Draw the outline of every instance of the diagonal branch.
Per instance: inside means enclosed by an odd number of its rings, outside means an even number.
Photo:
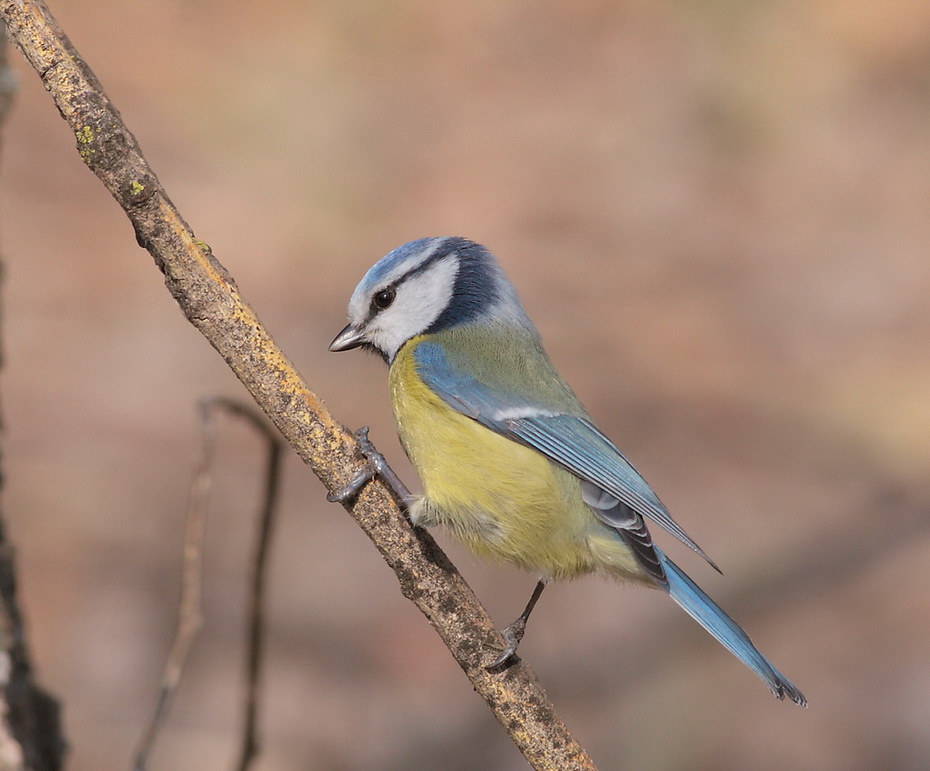
[[[196,240],[142,155],[139,146],[94,76],[43,3],[36,0],[0,0],[0,17],[7,23],[11,38],[40,77],[75,136],[80,157],[106,186],[132,222],[138,242],[150,252],[183,313],[216,349],[295,450],[331,492],[348,483],[359,465],[355,438],[333,418],[264,329],[252,308],[242,299],[233,280],[204,243]],[[486,651],[501,647],[501,636],[467,584],[428,534],[409,525],[390,490],[379,482],[367,485],[347,508],[396,574],[403,594],[425,614],[471,682],[529,762],[537,769],[594,769],[593,763],[564,725],[531,669],[522,662],[497,675],[484,670]]]

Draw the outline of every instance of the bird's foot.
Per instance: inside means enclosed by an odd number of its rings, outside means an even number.
[[[358,471],[349,483],[327,495],[327,501],[332,502],[344,502],[356,498],[363,487],[382,472],[383,468],[387,465],[383,455],[375,448],[368,436],[369,428],[363,425],[354,435],[358,443],[358,452],[365,459],[365,463]]]
[[[377,477],[383,479],[395,492],[406,508],[412,497],[410,493],[390,466],[384,457],[376,448],[368,436],[369,430],[368,426],[364,426],[353,433],[358,443],[358,452],[366,461],[349,483],[327,495],[327,501],[344,503],[357,497],[363,487],[369,482]]]
[[[485,667],[488,672],[496,672],[502,670],[516,659],[516,653],[520,643],[525,633],[526,627],[526,619],[521,616],[501,631],[503,637],[505,642],[505,646],[499,657]]]
[[[525,633],[527,622],[546,585],[546,579],[539,579],[529,600],[521,615],[501,632],[505,642],[505,647],[499,657],[485,668],[488,672],[500,671],[516,659],[516,651]]]

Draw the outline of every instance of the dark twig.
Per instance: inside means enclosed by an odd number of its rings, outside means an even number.
[[[190,648],[203,623],[202,597],[204,536],[212,481],[212,472],[216,443],[216,413],[223,412],[244,419],[260,432],[268,448],[259,525],[252,559],[249,585],[247,651],[245,674],[245,702],[240,753],[236,769],[246,771],[259,752],[258,728],[259,694],[262,672],[265,604],[269,549],[275,520],[280,482],[281,439],[253,408],[222,396],[203,400],[200,406],[202,440],[200,454],[196,462],[189,491],[178,627],[163,672],[162,681],[155,711],[142,739],[134,764],[135,771],[144,771],[150,753],[167,716],[170,703],[180,681]]]
[[[134,771],[144,771],[152,749],[167,715],[171,700],[177,689],[191,645],[202,625],[203,540],[212,479],[210,472],[214,455],[216,430],[212,410],[207,406],[201,405],[202,442],[199,456],[195,464],[188,496],[182,575],[182,584],[178,624],[169,655],[163,670],[159,695],[153,715],[144,733],[135,757]]]
[[[6,533],[4,518],[0,514],[0,672],[0,766],[12,769],[28,768],[37,771],[58,771],[63,765],[66,747],[60,717],[60,705],[54,697],[39,686],[34,672],[18,590],[14,548]],[[0,20],[0,126],[6,121],[16,88],[16,79],[8,61],[5,26]],[[0,489],[4,480],[0,473]]]
[[[242,740],[237,767],[238,771],[247,771],[260,750],[258,730],[260,695],[263,665],[266,594],[271,540],[273,535],[280,489],[281,461],[284,445],[280,436],[254,408],[232,400],[220,398],[212,401],[214,405],[248,421],[260,434],[268,447],[258,532],[250,565],[248,613],[247,654],[245,674],[245,704],[242,729]]]

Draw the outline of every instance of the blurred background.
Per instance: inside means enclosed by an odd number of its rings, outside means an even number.
[[[352,428],[368,423],[377,444],[409,479],[390,419],[385,367],[373,356],[327,353],[357,279],[383,253],[417,236],[457,234],[489,244],[509,271],[557,364],[603,427],[648,478],[675,516],[726,571],[721,577],[659,533],[657,537],[811,700],[808,711],[774,700],[760,682],[662,595],[588,579],[547,590],[521,648],[574,733],[603,769],[915,769],[930,766],[930,358],[930,215],[930,3],[908,0],[718,0],[513,0],[476,3],[88,0],[51,6],[116,103],[176,205],[233,275],[276,339],[339,419]],[[21,89],[2,139],[0,236],[4,265],[4,508],[15,543],[31,642],[43,683],[63,700],[74,771],[125,768],[152,708],[176,618],[186,489],[197,448],[196,401],[207,394],[246,395],[216,354],[180,314],[120,210],[79,160],[72,137],[34,73],[14,54]],[[361,532],[296,458],[289,456],[271,591],[261,769],[522,769],[524,762]],[[246,579],[261,467],[260,444],[245,426],[225,423],[207,544],[206,622],[151,767],[178,770],[229,767],[238,747]],[[436,535],[502,626],[521,610],[535,578],[477,562],[440,532]]]

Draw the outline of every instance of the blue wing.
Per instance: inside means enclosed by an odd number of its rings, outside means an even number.
[[[568,414],[559,406],[536,403],[508,388],[493,388],[450,362],[441,344],[425,341],[418,345],[414,353],[420,377],[435,393],[456,410],[504,436],[537,450],[607,495],[595,500],[586,492],[585,499],[603,522],[638,536],[638,542],[648,553],[653,548],[646,530],[636,525],[636,517],[642,516],[658,524],[692,549],[719,571],[717,566],[672,517],[651,488],[611,441],[585,416],[579,404],[578,414]],[[656,576],[664,583],[664,575]]]

